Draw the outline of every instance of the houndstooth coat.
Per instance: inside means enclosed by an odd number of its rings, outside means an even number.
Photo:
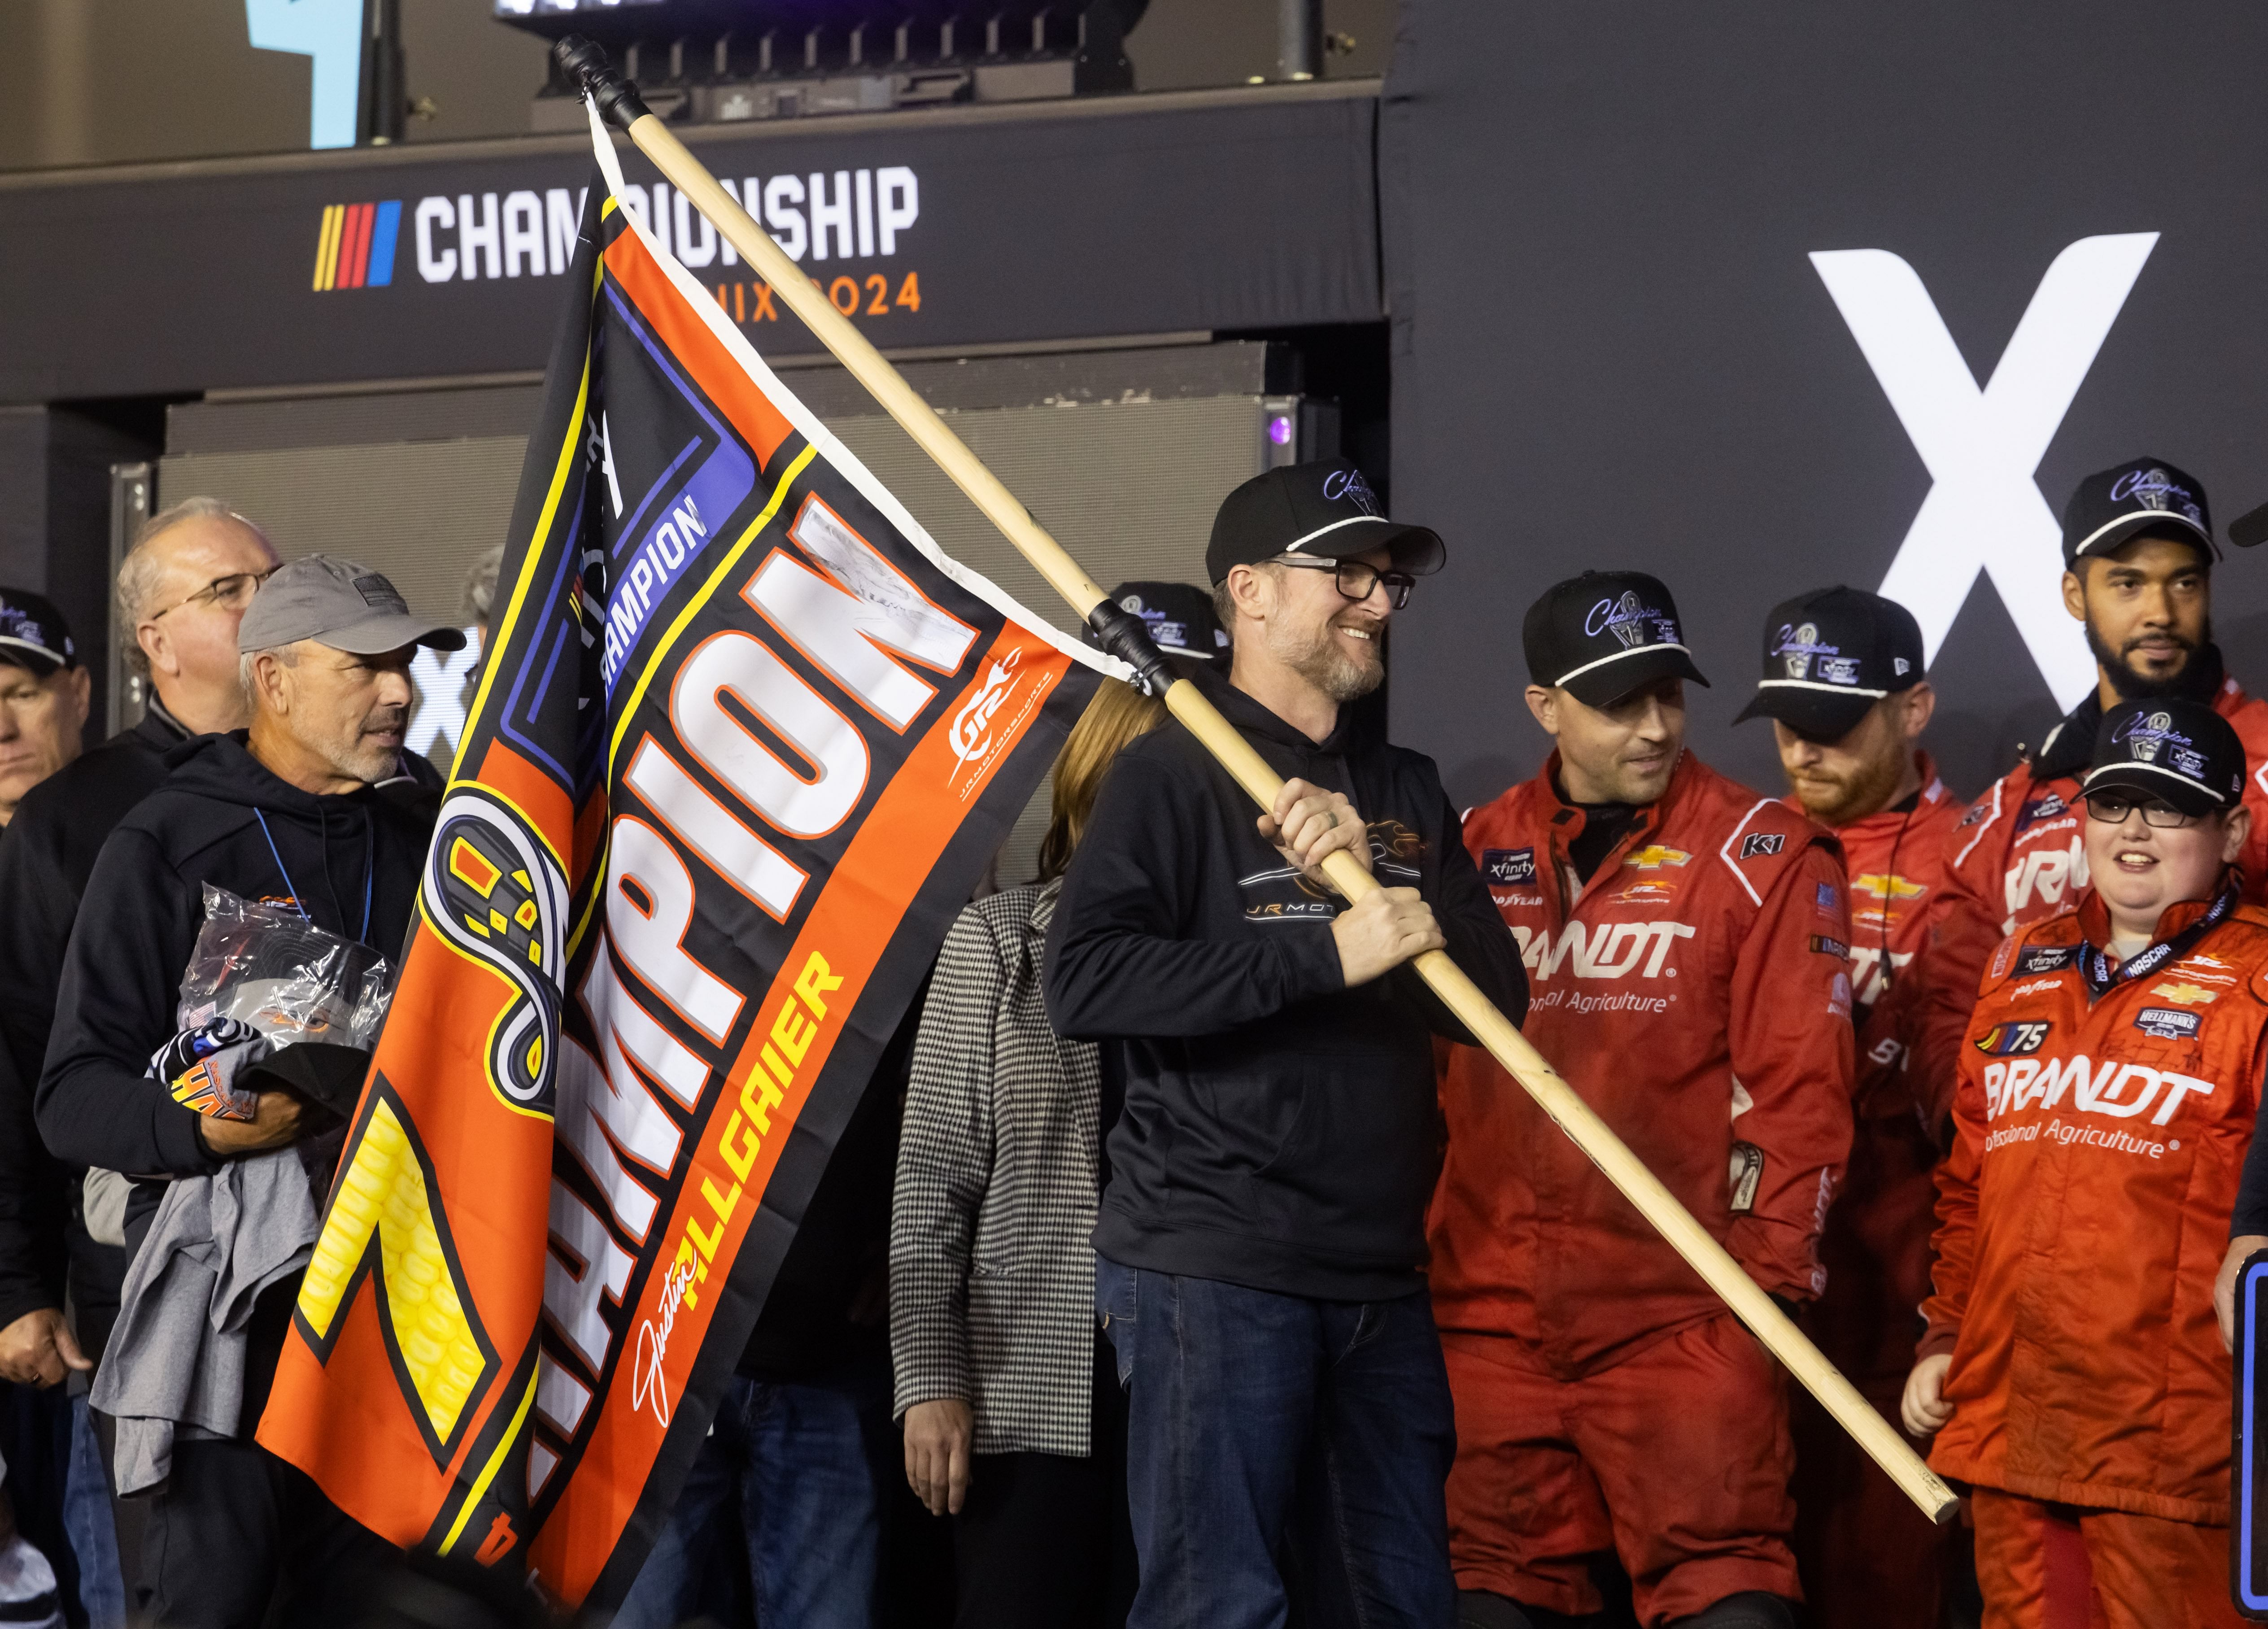
[[[1042,999],[1041,955],[1060,884],[1014,888],[967,907],[946,939],[917,1037],[894,1198],[890,1255],[890,1301],[897,1413],[923,1400],[960,1397],[974,1406],[974,1452],[1088,1455],[1094,1349],[1093,1233],[1097,1208],[1099,1067],[1095,1046],[1057,1037]]]

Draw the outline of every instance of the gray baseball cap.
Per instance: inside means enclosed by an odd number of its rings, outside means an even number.
[[[355,562],[317,555],[296,560],[278,569],[261,587],[239,624],[239,652],[248,652],[311,640],[354,655],[377,655],[415,644],[453,652],[466,645],[465,633],[445,622],[414,616],[397,589],[386,576]]]

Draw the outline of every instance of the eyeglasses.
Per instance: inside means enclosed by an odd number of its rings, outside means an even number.
[[[1287,556],[1277,557],[1271,564],[1301,569],[1334,571],[1338,592],[1347,600],[1357,602],[1366,601],[1381,585],[1386,588],[1391,604],[1395,610],[1405,608],[1417,579],[1410,573],[1395,571],[1381,571],[1361,561],[1351,559],[1334,561],[1301,557]]]
[[[2139,807],[2147,826],[2161,829],[2183,829],[2195,825],[2201,817],[2185,813],[2160,799],[2110,792],[2087,793],[2085,800],[2090,819],[2113,826],[2124,823],[2132,811]]]
[[[200,601],[206,601],[224,609],[240,610],[248,604],[259,588],[278,568],[271,567],[265,571],[230,574],[215,579],[174,605],[155,613],[150,620],[154,621],[173,611]]]

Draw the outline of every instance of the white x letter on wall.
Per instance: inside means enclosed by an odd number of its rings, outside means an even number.
[[[2060,601],[2060,524],[2035,483],[2035,473],[2159,236],[2157,232],[2092,236],[2070,244],[2052,262],[1983,390],[1977,384],[1916,272],[1898,255],[1879,249],[1816,252],[1809,256],[1933,481],[1879,591],[1911,609],[1922,629],[1926,659],[1933,661],[1981,569],[1990,576],[2048,687],[2064,708],[2074,706],[2095,681],[2093,660]]]

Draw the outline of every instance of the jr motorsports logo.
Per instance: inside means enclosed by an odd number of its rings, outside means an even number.
[[[560,276],[572,260],[586,193],[581,188],[434,194],[413,200],[327,204],[319,211],[312,287],[318,292],[386,287],[412,276],[428,284]],[[920,270],[901,257],[922,214],[919,177],[909,166],[725,179],[720,183],[827,293],[838,310],[865,318],[920,310]],[[630,187],[619,197],[622,209],[702,282],[739,323],[752,326],[782,320],[770,285],[750,278],[737,253],[682,195],[666,183]]]
[[[1933,481],[1879,591],[1911,609],[1924,633],[1926,660],[1933,661],[1982,569],[1990,578],[2058,704],[2074,706],[2095,683],[2095,664],[2061,604],[2060,527],[2034,475],[2157,240],[2155,232],[2088,237],[2066,247],[2049,268],[1987,382],[1980,389],[1917,272],[1900,256],[1880,248],[1817,252],[1809,256]]]

